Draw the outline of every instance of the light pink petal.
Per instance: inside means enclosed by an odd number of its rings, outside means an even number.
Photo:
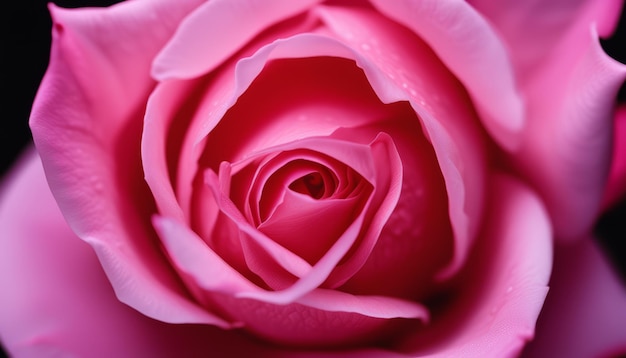
[[[507,175],[493,175],[490,208],[485,222],[486,226],[467,263],[469,270],[460,282],[460,290],[456,291],[442,315],[433,317],[431,325],[406,340],[404,350],[414,355],[423,354],[428,357],[512,357],[521,350],[525,343],[533,337],[536,320],[545,300],[552,264],[552,238],[549,217],[538,196],[521,182]]]
[[[290,142],[270,147],[254,152],[249,153],[247,157],[243,162],[246,163],[263,156],[278,152],[298,150],[309,150],[313,152],[318,152],[346,165],[359,174],[366,180],[375,185],[377,176],[376,169],[376,162],[373,160],[370,146],[373,142],[384,141],[392,141],[390,137],[384,134],[374,133],[375,138],[372,139],[372,135],[363,143],[338,139],[330,135],[327,137],[316,137],[318,136],[300,138]]]
[[[524,352],[523,357],[617,357],[626,355],[626,288],[597,245],[592,239],[588,238],[575,243],[557,244],[555,251],[555,265],[546,302],[538,321],[535,339]]]
[[[244,298],[255,292],[268,292],[256,286],[230,267],[218,256],[196,235],[185,227],[171,219],[167,218],[157,217],[154,224],[162,236],[169,253],[180,270],[190,278],[197,287],[207,291],[203,292],[197,291],[198,298],[202,299],[207,296],[212,297],[211,302],[215,299],[229,307],[224,308],[239,319],[245,322],[254,316],[258,315],[264,311],[253,314],[247,310],[265,307],[274,302],[250,300]],[[418,303],[389,297],[365,296],[357,296],[338,291],[319,289],[315,289],[294,302],[326,312],[354,313],[374,318],[416,318],[428,320],[428,310]],[[265,318],[268,326],[280,324],[278,321],[270,322],[271,315]],[[224,299],[224,295],[215,296],[214,293],[224,294],[234,298],[230,299]],[[282,304],[271,309],[280,311],[285,306]],[[243,323],[234,323],[240,327]],[[240,300],[234,297],[245,297]],[[287,312],[292,309],[284,308]],[[332,315],[327,318],[332,320]]]
[[[195,77],[209,72],[227,59],[254,37],[273,24],[302,12],[319,2],[319,0],[285,0],[273,1],[270,5],[266,1],[252,0],[215,0],[206,2],[182,22],[175,35],[155,59],[152,72],[155,78],[162,80],[173,78],[186,78]]]
[[[161,235],[170,254],[180,270],[194,280],[196,285],[209,293],[219,293],[238,296],[245,296],[241,293],[256,291],[261,292],[264,290],[249,281],[229,266],[208,247],[199,237],[182,225],[169,218],[155,217],[155,225]],[[297,300],[299,304],[329,312],[343,312],[356,313],[375,318],[413,318],[428,319],[428,312],[425,307],[418,303],[388,297],[366,296],[357,296],[338,291],[323,289],[316,289]],[[247,309],[251,303],[248,299],[241,303],[241,310]],[[235,300],[231,309],[239,309]],[[264,300],[259,305],[265,304]]]
[[[262,47],[251,56],[238,61],[233,78],[225,78],[227,92],[219,94],[222,101],[209,112],[207,117],[201,120],[200,130],[195,135],[194,141],[198,142],[206,137],[222,119],[226,113],[249,88],[253,81],[265,70],[271,60],[317,57],[334,57],[354,59],[354,50],[332,38],[315,34],[307,33],[292,36],[285,39],[280,39]],[[322,122],[313,127],[312,121],[308,121],[305,128],[308,132],[300,131],[285,132],[282,121],[293,120],[293,113],[287,112],[288,118],[281,118],[268,128],[260,128],[265,132],[271,133],[273,141],[268,143],[267,134],[258,136],[243,148],[239,150],[247,154],[271,146],[282,144],[313,135],[327,135],[337,128],[337,121],[334,117],[344,116],[349,123],[364,122],[360,118],[352,119],[345,114],[345,110],[338,106],[331,102],[320,108],[321,115],[331,118],[330,125]],[[373,76],[377,77],[373,87],[390,87],[386,84],[387,80],[379,73],[371,73],[368,77]],[[392,102],[401,98],[401,92],[397,91],[388,95],[389,99],[384,97],[383,102]],[[327,106],[339,107],[335,112],[329,112]],[[275,138],[277,129],[281,129],[282,136]],[[306,115],[316,115],[313,108]],[[285,103],[286,109],[291,109],[290,105]]]
[[[267,155],[259,162],[258,166],[248,165],[242,168],[248,175],[238,173],[235,186],[230,192],[232,200],[240,203],[238,207],[243,207],[248,219],[257,226],[269,219],[274,213],[289,191],[308,197],[312,200],[311,204],[320,201],[314,200],[313,195],[321,195],[317,199],[345,199],[351,196],[355,196],[356,187],[360,183],[367,185],[363,179],[353,183],[349,178],[357,175],[343,164],[318,152],[305,149],[299,149],[284,152],[280,151]],[[319,175],[320,185],[324,192],[313,193],[304,179],[310,175]],[[237,163],[242,164],[247,161]]]
[[[614,123],[612,159],[610,172],[606,190],[604,194],[603,207],[608,208],[615,204],[626,196],[626,107],[622,106],[616,111]]]
[[[600,45],[595,30],[590,28],[582,38],[574,31],[559,47],[560,55],[551,57],[537,76],[524,87],[529,107],[528,116],[529,120],[520,151],[513,155],[515,160],[544,198],[554,223],[556,237],[560,239],[571,239],[583,237],[590,231],[598,213],[611,162],[612,131],[616,93],[626,77],[626,66],[618,63],[605,54]]]
[[[3,289],[0,293],[0,337],[9,354],[16,357],[46,357],[50,356],[101,357],[132,356],[169,357],[177,355],[191,356],[206,352],[240,354],[258,351],[259,347],[230,331],[222,333],[213,327],[194,325],[174,325],[156,321],[143,315],[118,300],[91,247],[75,235],[67,225],[50,192],[38,156],[32,151],[24,156],[8,180],[4,182],[0,199],[0,284]]]
[[[587,30],[592,23],[597,24],[600,37],[607,37],[613,32],[620,14],[623,0],[556,0],[552,1],[532,0],[527,1],[505,0],[501,1],[481,0],[469,0],[470,4],[486,17],[504,39],[519,80],[525,82],[551,56],[564,58],[564,54],[559,52],[557,44],[573,29],[578,32],[582,39],[586,37]]]
[[[328,353],[338,354],[338,352],[350,353],[353,346],[370,348],[380,341],[392,335],[402,323],[410,322],[419,327],[422,323],[418,320],[389,319],[368,317],[354,312],[363,310],[378,315],[396,317],[397,313],[416,315],[422,315],[422,310],[419,305],[408,302],[400,303],[392,299],[378,299],[374,297],[355,297],[335,291],[329,295],[323,294],[315,298],[328,298],[330,311],[310,307],[297,303],[278,305],[249,299],[218,296],[213,297],[214,302],[230,315],[246,322],[245,330],[254,336],[270,342],[279,347],[301,346],[302,352],[315,352],[319,356],[324,356]],[[350,312],[332,311],[333,308],[348,309]],[[334,346],[338,350],[333,352]]]
[[[331,312],[345,312],[362,314],[370,317],[387,319],[398,318],[417,318],[427,323],[429,319],[429,313],[427,308],[423,305],[419,303],[391,297],[383,296],[374,296],[352,295],[341,291],[324,289],[317,289],[298,299],[297,303]]]
[[[207,183],[211,188],[216,198],[216,203],[225,215],[237,225],[242,234],[244,249],[252,253],[256,252],[263,253],[265,258],[256,269],[263,269],[273,260],[282,268],[301,278],[288,288],[278,291],[250,292],[240,293],[238,297],[252,298],[276,304],[285,304],[290,303],[320,285],[325,280],[336,264],[350,248],[356,238],[362,224],[363,216],[359,216],[347,229],[322,259],[309,269],[306,262],[270,239],[248,223],[242,215],[227,197],[217,189],[219,184],[214,173],[209,172],[207,176]],[[255,263],[260,259],[255,257],[249,258],[247,255],[246,259]],[[279,273],[275,269],[264,274]],[[266,279],[272,279],[269,275]]]
[[[172,217],[181,221],[185,221],[185,214],[174,191],[174,180],[178,178],[192,175],[194,173],[177,173],[188,168],[178,164],[179,147],[174,147],[172,143],[184,136],[185,120],[191,117],[197,100],[194,96],[198,87],[202,88],[198,83],[191,81],[167,81],[156,86],[147,103],[141,142],[141,156],[145,179],[151,191],[160,213],[165,216]],[[188,189],[184,194],[190,195],[190,185],[182,186],[179,186]],[[173,171],[177,172],[173,175],[169,175]],[[180,107],[188,109],[182,111]],[[191,162],[194,158],[188,158]]]
[[[269,218],[257,228],[272,239],[309,262],[317,262],[332,245],[337,237],[340,237],[347,224],[358,211],[357,198],[316,200],[306,195],[287,191],[283,200]]]
[[[167,1],[136,1],[101,9],[64,10],[51,6],[54,21],[53,42],[50,65],[35,101],[30,124],[52,190],[69,225],[80,237],[93,245],[120,299],[149,316],[171,322],[202,322],[206,317],[202,310],[187,300],[186,294],[167,264],[159,248],[152,239],[149,215],[155,209],[143,179],[139,151],[143,109],[148,95],[154,84],[148,74],[152,58],[169,37],[180,20],[198,4],[193,1],[185,1],[175,5]]]
[[[375,7],[384,14],[415,32],[434,50],[441,59],[465,86],[476,105],[477,110],[486,128],[501,146],[514,149],[519,142],[519,136],[524,126],[524,111],[522,99],[517,92],[513,70],[505,47],[487,21],[466,2],[457,0],[403,0],[397,1],[371,0]]]
[[[278,270],[272,270],[270,276],[261,278],[268,279],[276,279],[271,276],[277,275],[284,270],[296,277],[300,277],[309,274],[312,266],[303,259],[279,244],[260,231],[245,219],[243,215],[223,190],[220,182],[216,174],[211,171],[207,171],[205,178],[207,186],[210,188],[214,198],[214,203],[225,216],[230,221],[238,228],[238,239],[242,241],[243,255],[253,271],[256,269],[264,269],[264,263],[272,262],[276,264],[281,268]],[[263,260],[253,254],[258,250],[263,253]]]
[[[182,273],[184,278],[193,279],[192,283],[205,290],[222,293],[233,294],[243,291],[259,289],[229,265],[206,245],[203,240],[185,226],[171,218],[155,216],[153,220],[156,228],[168,253],[176,266],[177,270]],[[220,326],[227,327],[224,319]]]
[[[54,52],[59,52],[59,60],[68,64],[74,78],[66,78],[67,82],[77,82],[85,92],[82,96],[94,107],[89,109],[107,119],[101,123],[89,123],[84,126],[102,126],[104,130],[113,126],[123,125],[130,115],[134,115],[142,110],[147,95],[154,85],[154,81],[150,76],[150,67],[155,56],[170,38],[183,18],[190,12],[203,3],[203,0],[183,0],[174,4],[165,0],[148,0],[118,4],[107,8],[64,9],[51,4],[50,9],[53,20]],[[54,71],[56,65],[52,65],[49,70]],[[145,31],[146,27],[153,30]]]
[[[595,220],[609,165],[612,114],[616,93],[625,76],[624,67],[609,59],[598,43],[598,35],[605,37],[613,33],[624,2],[620,0],[597,1],[593,0],[521,1],[499,1],[471,0],[472,4],[492,22],[506,41],[528,104],[528,127],[522,151],[517,155],[524,169],[548,201],[548,207],[555,221],[555,230],[558,238],[584,237]]]

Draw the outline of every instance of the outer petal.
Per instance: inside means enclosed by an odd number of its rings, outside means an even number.
[[[591,229],[599,209],[611,162],[612,127],[616,94],[626,75],[626,66],[618,63],[606,55],[600,46],[595,29],[588,29],[583,38],[574,30],[559,46],[559,56],[554,56],[548,60],[532,80],[526,84],[524,90],[528,97],[529,115],[528,127],[524,134],[522,146],[513,156],[523,174],[527,176],[544,198],[553,220],[556,238],[569,239],[584,237]]]
[[[535,341],[531,342],[524,352],[524,357],[611,357],[624,356],[626,352],[626,289],[608,263],[606,259],[592,239],[587,239],[567,245],[556,245],[555,265],[551,282],[551,289],[538,322]]]
[[[373,332],[384,333],[387,326],[393,324],[391,319],[399,317],[408,318],[428,319],[428,311],[417,303],[386,297],[352,295],[338,291],[319,289],[311,291],[292,303],[276,305],[267,300],[267,292],[253,284],[231,267],[217,255],[196,235],[185,226],[171,219],[156,217],[155,223],[173,260],[190,283],[190,287],[201,301],[206,300],[211,307],[221,311],[243,323],[248,331],[272,341],[294,345],[300,344],[326,346],[352,341],[363,342],[363,335],[370,336]],[[246,296],[255,296],[254,292],[263,299],[247,299]]]
[[[0,285],[0,338],[8,353],[15,357],[146,357],[201,356],[224,357],[242,356],[303,357],[318,357],[320,352],[303,352],[263,345],[236,331],[220,329],[208,326],[168,324],[150,319],[117,300],[93,250],[73,233],[65,222],[47,186],[40,160],[33,151],[22,158],[14,172],[3,184],[0,194]],[[392,352],[364,349],[346,352],[323,352],[330,357],[390,357]]]
[[[504,39],[506,43],[520,80],[524,80],[552,54],[557,55],[555,46],[567,32],[574,28],[581,30],[583,35],[593,21],[597,24],[599,35],[605,37],[612,33],[618,20],[623,0],[606,0],[602,1],[588,0],[557,0],[548,2],[539,0],[522,1],[510,0],[497,1],[483,0],[470,0],[469,2],[495,26]]]
[[[31,119],[34,140],[41,155],[51,188],[68,223],[81,238],[93,244],[120,298],[148,315],[167,321],[186,322],[205,322],[208,318],[203,311],[183,298],[185,293],[172,272],[168,270],[159,248],[151,239],[153,235],[148,214],[155,209],[142,177],[139,153],[142,114],[147,96],[153,85],[149,75],[149,68],[152,58],[170,36],[178,22],[198,4],[194,1],[173,2],[156,0],[130,2],[104,9],[64,10],[51,6],[54,21],[53,44],[50,66],[37,96]]]
[[[213,0],[205,3],[183,22],[173,38],[154,61],[153,72],[155,77],[161,80],[169,78],[188,78],[198,76],[211,71],[244,45],[255,36],[271,25],[305,10],[321,0],[278,0],[271,3],[257,0]]]
[[[494,24],[507,43],[516,72],[528,104],[528,129],[524,135],[523,147],[516,157],[535,185],[547,200],[549,210],[555,221],[555,233],[558,238],[584,237],[595,219],[609,167],[612,113],[616,92],[624,79],[626,70],[608,57],[598,43],[597,36],[608,36],[614,31],[624,0],[609,0],[503,1],[471,0],[472,4]]]
[[[412,30],[424,39],[442,60],[467,88],[487,129],[495,138],[498,143],[507,148],[515,148],[520,140],[519,135],[524,125],[524,114],[522,100],[516,90],[514,74],[504,45],[496,35],[484,18],[465,2],[457,0],[432,0],[426,1],[406,0],[396,1],[370,0],[381,12]]]
[[[191,355],[204,350],[208,352],[222,348],[209,338],[216,328],[187,325],[171,325],[150,319],[118,301],[92,249],[70,230],[60,212],[46,182],[39,157],[32,151],[23,157],[17,169],[4,185],[0,200],[0,285],[3,289],[0,295],[0,336],[9,353],[17,357],[67,356],[71,357],[158,356]]]
[[[458,304],[454,304],[440,317],[433,315],[432,330],[419,332],[406,342],[409,352],[422,353],[417,347],[428,347],[428,357],[510,357],[516,355],[533,336],[535,323],[545,299],[552,261],[552,239],[549,218],[538,196],[522,183],[508,176],[496,175],[492,183],[492,199],[483,235],[475,247],[475,256],[470,257],[468,264],[471,271],[462,278],[463,290],[453,295]]]

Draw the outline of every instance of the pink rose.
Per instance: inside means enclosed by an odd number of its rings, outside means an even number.
[[[398,0],[344,1],[136,0],[105,8],[63,9],[50,5],[54,26],[50,65],[37,96],[30,121],[36,149],[28,152],[1,189],[0,212],[0,339],[14,356],[355,356],[590,356],[626,353],[626,294],[593,242],[591,230],[601,211],[623,196],[626,176],[620,151],[625,142],[623,111],[614,112],[615,96],[626,75],[626,68],[606,55],[597,40],[612,33],[622,1],[516,1]]]

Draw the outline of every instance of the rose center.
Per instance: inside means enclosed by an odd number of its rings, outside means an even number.
[[[321,199],[326,189],[326,185],[322,176],[319,172],[315,172],[306,175],[296,180],[289,185],[289,188],[294,191],[299,193],[308,195],[315,199]]]

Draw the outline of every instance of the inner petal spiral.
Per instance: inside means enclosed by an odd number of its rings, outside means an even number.
[[[306,175],[296,180],[290,184],[289,188],[294,191],[300,193],[305,194],[315,199],[321,199],[323,195],[326,190],[326,184],[322,175],[318,172],[314,172]]]
[[[420,308],[420,317],[424,317],[421,302],[429,302],[434,284],[431,278],[450,258],[451,245],[446,192],[437,160],[420,120],[408,102],[383,103],[374,93],[363,72],[354,61],[329,57],[290,59],[273,59],[224,115],[196,148],[198,174],[194,180],[180,180],[194,185],[177,193],[187,198],[191,226],[210,253],[221,260],[245,281],[244,293],[236,292],[237,303],[219,302],[223,294],[214,292],[217,285],[199,285],[202,279],[217,280],[198,269],[186,282],[204,305],[244,323],[249,331],[271,340],[262,327],[255,322],[256,312],[268,310],[257,305],[266,305],[280,311],[292,304],[303,313],[294,315],[297,321],[305,320],[313,312],[333,315],[358,312],[360,320],[379,317],[378,311],[397,310],[396,300]],[[240,298],[249,299],[250,310],[241,313]],[[307,328],[293,328],[286,329],[307,337]],[[416,314],[403,312],[392,317],[415,318]],[[369,301],[366,311],[354,302]],[[379,302],[382,297],[392,299],[388,305]]]

